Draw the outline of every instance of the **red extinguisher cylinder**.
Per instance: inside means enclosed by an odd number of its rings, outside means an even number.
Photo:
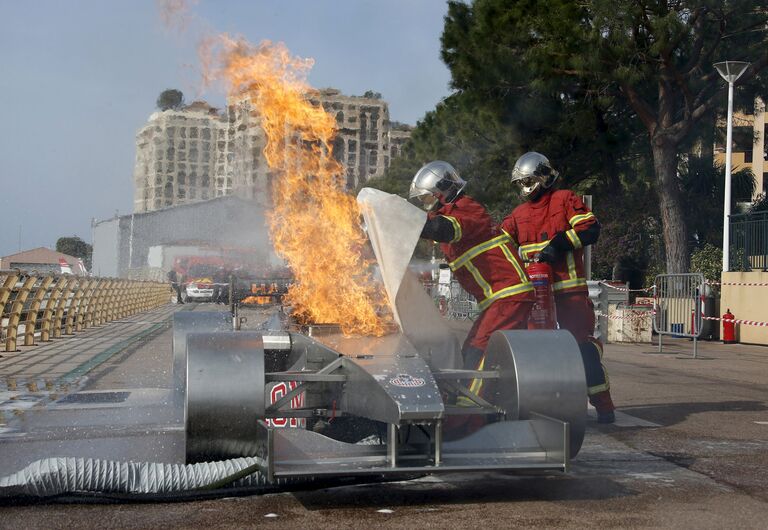
[[[732,344],[737,342],[735,336],[735,317],[728,308],[726,312],[722,317],[722,323],[723,331],[722,340],[724,344]]]
[[[553,276],[551,267],[547,263],[541,262],[533,262],[527,268],[527,273],[533,285],[535,299],[528,325],[528,329],[556,329],[557,323],[556,308],[552,283]]]

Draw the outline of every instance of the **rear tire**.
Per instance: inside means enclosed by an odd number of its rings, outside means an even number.
[[[263,341],[261,333],[241,331],[237,332],[203,333],[191,333],[187,338],[186,394],[184,415],[186,439],[186,458],[188,463],[251,456],[262,456],[258,442],[259,425],[257,421],[265,417],[265,376]]]

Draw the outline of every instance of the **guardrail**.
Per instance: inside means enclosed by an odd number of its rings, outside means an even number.
[[[15,271],[0,271],[0,351],[10,352],[17,351],[19,345],[32,346],[39,342],[45,342],[111,321],[119,319],[163,305],[169,302],[170,286],[166,283],[110,278],[83,277],[68,275],[39,275],[31,272]]]

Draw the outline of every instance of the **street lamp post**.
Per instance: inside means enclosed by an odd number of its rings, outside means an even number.
[[[733,103],[734,83],[744,72],[750,63],[738,61],[724,61],[713,65],[724,80],[728,82],[727,136],[726,141],[725,193],[724,195],[723,256],[722,270],[726,273],[729,269],[729,219],[731,208],[732,134],[732,123]]]

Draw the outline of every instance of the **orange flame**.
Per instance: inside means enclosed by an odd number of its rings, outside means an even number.
[[[276,251],[288,261],[297,280],[288,291],[288,302],[294,306],[294,314],[302,320],[319,323],[338,323],[345,334],[383,335],[387,324],[385,295],[381,285],[372,281],[369,262],[361,256],[367,239],[360,226],[360,213],[355,198],[344,191],[343,166],[332,157],[332,142],[336,132],[336,120],[320,106],[313,105],[305,98],[312,89],[305,80],[314,60],[293,57],[284,45],[263,41],[259,46],[223,35],[213,42],[208,42],[201,48],[207,81],[218,79],[226,81],[230,101],[247,99],[257,114],[267,139],[264,155],[272,172],[272,190],[273,208],[268,217],[271,235]]]

